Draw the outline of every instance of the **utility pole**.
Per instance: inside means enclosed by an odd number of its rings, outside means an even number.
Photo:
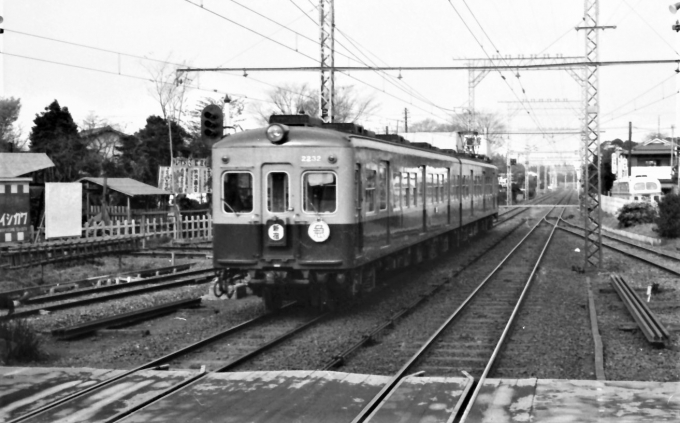
[[[511,152],[510,149],[510,141],[508,137],[508,147],[506,157],[507,180],[506,193],[506,205],[512,205],[512,165],[510,156]]]
[[[404,110],[404,123],[405,133],[408,133],[408,110],[406,107]]]
[[[629,122],[629,131],[628,135],[629,135],[628,139],[629,145],[628,149],[627,166],[627,172],[629,178],[631,175],[631,163],[632,157],[631,159],[632,153],[632,122]]]
[[[334,85],[334,73],[335,69],[334,60],[334,0],[319,0],[320,49],[320,79],[321,81],[319,103],[320,118],[325,122],[334,122],[334,105],[335,101],[334,96],[335,92]],[[324,68],[330,67],[327,78]]]

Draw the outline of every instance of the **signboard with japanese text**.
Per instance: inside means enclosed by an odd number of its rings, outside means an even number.
[[[211,169],[208,165],[207,159],[195,159],[173,158],[174,184],[174,190],[172,187],[171,166],[161,166],[159,169],[159,182],[158,187],[167,191],[179,194],[204,194],[212,192],[211,179],[212,173]]]
[[[5,242],[28,241],[30,230],[30,207],[29,184],[30,179],[22,178],[18,178],[11,180],[0,180],[0,243]]]

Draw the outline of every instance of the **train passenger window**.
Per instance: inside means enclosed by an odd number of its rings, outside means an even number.
[[[223,175],[222,209],[226,213],[250,213],[253,209],[253,178],[251,174],[246,172],[228,172]]]
[[[307,213],[333,213],[336,211],[337,199],[337,186],[336,175],[331,172],[308,172],[303,175],[303,187],[304,191],[303,196],[303,210]]]
[[[393,210],[399,209],[401,205],[401,197],[402,193],[401,182],[401,173],[396,171],[393,175],[392,198],[392,206]]]
[[[426,194],[427,202],[431,204],[435,201],[434,194],[434,184],[433,179],[434,175],[430,173],[426,173]]]
[[[459,175],[453,175],[452,177],[453,195],[454,201],[460,201],[460,192],[459,179]]]
[[[379,167],[379,181],[378,179],[379,187],[379,202],[380,200],[379,209],[382,210],[387,210],[387,167],[382,163]]]
[[[403,203],[403,208],[409,208],[411,203],[410,198],[410,191],[409,174],[405,172],[403,173],[402,174],[402,184],[401,184]]]
[[[289,189],[288,174],[284,172],[270,172],[267,177],[267,209],[271,212],[279,213],[289,210]]]
[[[444,202],[448,202],[449,191],[448,186],[449,182],[448,178],[448,174],[444,174],[440,175],[440,201]]]
[[[365,197],[367,204],[367,212],[375,212],[376,208],[375,205],[376,201],[375,196],[377,173],[377,171],[368,169],[367,172],[367,177],[365,191]]]

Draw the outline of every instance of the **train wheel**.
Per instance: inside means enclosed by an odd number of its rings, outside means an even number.
[[[267,287],[263,289],[263,299],[267,310],[272,312],[280,309],[282,305],[282,297],[280,291],[277,289]]]
[[[223,295],[224,295],[224,291],[222,285],[222,281],[219,277],[215,279],[213,283],[213,292],[216,297],[219,298]]]

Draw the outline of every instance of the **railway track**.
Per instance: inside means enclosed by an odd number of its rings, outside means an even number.
[[[509,208],[504,212],[499,214],[498,219],[494,226],[496,226],[511,220],[529,210],[529,207],[524,207],[520,208]],[[550,193],[546,195],[535,199],[521,205],[530,206],[551,201],[554,197],[559,196],[559,193]]]
[[[0,292],[0,296],[15,300],[24,297],[32,298],[62,292],[73,291],[84,288],[116,284],[116,285],[151,276],[156,276],[183,271],[190,269],[196,263],[188,263],[186,264],[123,272],[112,274],[95,276],[71,282],[60,282],[16,289]]]
[[[410,340],[407,350],[417,350],[394,375],[391,381],[371,401],[352,422],[364,422],[382,401],[390,395],[404,377],[414,372],[427,371],[428,376],[459,376],[464,370],[469,377],[478,379],[478,383],[468,403],[473,404],[484,379],[488,377],[500,352],[542,259],[556,229],[556,225],[549,227],[543,226],[544,219],[539,219],[535,225],[463,302],[445,320],[426,340],[420,339]],[[429,311],[443,313],[452,308],[452,304],[444,302],[437,305],[429,304]],[[534,264],[529,271],[525,270],[529,259]],[[463,419],[468,414],[465,409]]]
[[[149,362],[55,402],[20,417],[11,422],[23,421],[37,417],[41,419],[49,418],[50,412],[67,402],[99,389],[141,370],[175,367],[197,367],[203,363],[215,372],[231,371],[281,342],[305,330],[329,317],[329,315],[314,315],[294,309],[290,304],[276,314],[267,314],[241,324]],[[170,394],[204,377],[206,368],[202,368],[200,372],[189,379],[168,388],[159,395],[149,399],[134,409],[126,411],[126,415],[145,405]],[[224,344],[217,343],[227,343],[231,351],[224,355]],[[109,420],[114,421],[125,416],[119,415]],[[517,228],[525,225],[523,221]]]
[[[214,368],[214,372],[222,372],[229,371],[255,357],[278,344],[324,319],[329,314],[313,315],[295,308],[295,303],[285,305],[276,313],[268,313],[242,323],[172,352],[164,356],[146,363],[105,380],[25,414],[8,423],[16,423],[36,419],[40,421],[49,421],[52,412],[67,403],[83,396],[104,388],[120,380],[131,376],[140,371],[154,369],[159,370],[168,369],[171,364],[178,365],[196,359],[195,354],[200,353],[200,349],[211,348],[219,342],[227,340],[234,342],[239,337],[240,341],[237,353],[225,358],[210,363]],[[156,396],[149,398],[141,404],[107,420],[111,422],[117,421],[129,414],[146,405],[156,401],[188,385],[197,381],[206,375],[206,366],[201,366],[200,371],[193,377],[169,387]],[[258,341],[252,333],[266,330],[267,334]],[[283,318],[285,324],[274,323]]]
[[[83,289],[76,291],[71,291],[35,298],[32,304],[44,304],[32,307],[30,306],[21,308],[11,315],[0,317],[0,321],[25,317],[38,314],[42,311],[53,311],[77,307],[94,303],[135,295],[193,284],[206,283],[215,277],[215,269],[200,269],[152,277],[119,285],[108,285]],[[82,296],[86,298],[69,301],[64,301],[75,296]]]
[[[680,277],[680,256],[661,250],[637,244],[620,238],[607,235],[603,233],[603,246],[612,250],[636,259],[645,263],[663,270]],[[564,224],[570,227],[558,226],[558,229],[579,237],[583,238],[583,228],[561,219],[558,222]]]

